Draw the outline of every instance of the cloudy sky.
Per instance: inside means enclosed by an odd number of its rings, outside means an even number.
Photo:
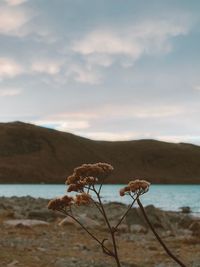
[[[73,133],[93,139],[106,140],[125,140],[147,138],[176,142],[186,142],[200,144],[200,0],[117,0],[0,0],[0,122],[6,122],[19,120]]]

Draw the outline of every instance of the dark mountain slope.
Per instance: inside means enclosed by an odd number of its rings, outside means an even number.
[[[40,182],[53,183],[63,183],[66,176],[72,172],[73,168],[83,163],[104,162],[110,163],[114,166],[115,170],[112,176],[107,181],[111,183],[124,183],[134,177],[145,178],[156,183],[200,183],[200,147],[189,144],[177,144],[148,140],[114,142],[94,141],[67,133],[57,131],[29,124],[17,122],[11,123],[0,123],[0,183],[36,183]]]

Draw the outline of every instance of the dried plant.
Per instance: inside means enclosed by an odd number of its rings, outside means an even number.
[[[62,197],[51,200],[48,205],[49,209],[58,211],[70,217],[82,227],[87,233],[92,238],[99,244],[102,249],[103,253],[115,259],[116,265],[119,267],[121,267],[118,254],[118,249],[115,235],[120,225],[132,207],[137,202],[147,223],[155,236],[168,255],[176,262],[182,267],[186,267],[167,247],[162,240],[154,228],[149,220],[144,208],[140,200],[140,196],[149,191],[150,183],[145,180],[139,180],[137,179],[129,182],[128,185],[122,188],[119,193],[121,197],[128,195],[132,200],[132,202],[127,209],[125,213],[121,217],[116,225],[111,225],[107,215],[103,204],[101,198],[101,191],[104,179],[113,171],[113,167],[109,164],[105,163],[96,163],[94,164],[84,164],[79,167],[75,168],[73,174],[67,177],[66,184],[68,185],[67,192],[77,192],[76,196],[73,197],[66,195]],[[112,249],[108,248],[105,243],[106,239],[101,240],[97,238],[97,236],[88,230],[87,226],[83,225],[75,215],[72,211],[74,205],[78,206],[91,204],[92,202],[96,207],[103,217],[107,226],[112,242]],[[91,193],[95,194],[95,198],[91,197]],[[100,181],[100,186],[96,186]]]

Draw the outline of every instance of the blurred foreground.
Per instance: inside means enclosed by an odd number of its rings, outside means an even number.
[[[115,262],[107,256],[103,254],[100,247],[77,225],[69,219],[65,219],[60,214],[50,211],[46,208],[48,201],[44,199],[36,199],[29,197],[16,198],[18,197],[6,198],[2,197],[0,200],[0,266],[11,267],[76,267],[90,267],[94,266],[99,267],[107,267],[115,266]],[[177,266],[166,254],[160,246],[151,232],[146,225],[138,209],[134,208],[120,227],[117,235],[121,262],[123,267],[170,267]],[[187,266],[196,267],[200,267],[200,218],[196,218],[188,214],[173,212],[165,212],[158,209],[151,205],[145,208],[149,218],[164,241],[168,246]],[[89,227],[91,232],[96,232],[100,239],[109,238],[109,234],[106,229],[104,222],[97,210],[92,206],[79,208],[78,214],[79,218],[84,225]],[[120,217],[126,211],[126,206],[119,203],[110,203],[106,205],[106,210],[113,225],[115,225]]]

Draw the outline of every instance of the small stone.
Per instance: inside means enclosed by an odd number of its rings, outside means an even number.
[[[191,210],[189,206],[185,206],[180,208],[182,213],[186,213],[186,214],[191,212]]]
[[[200,222],[196,221],[198,222],[193,222],[189,227],[189,231],[190,229],[193,233],[194,234],[200,234]]]
[[[82,215],[76,216],[76,219],[83,225],[88,227],[89,228],[95,228],[100,226],[100,225],[97,221],[90,218],[85,214],[80,214]],[[81,227],[74,219],[70,217],[67,217],[63,219],[59,224],[59,226],[64,226],[73,225],[79,228],[81,228]]]
[[[20,262],[16,260],[12,261],[11,263],[7,264],[7,267],[14,267],[15,266]]]
[[[42,247],[38,247],[37,250],[42,252],[46,252],[47,250],[47,249]]]
[[[117,229],[121,232],[125,233],[128,232],[128,225],[124,223],[122,223],[122,225],[121,223]]]
[[[130,231],[133,233],[141,233],[146,234],[148,231],[146,228],[140,225],[134,224],[136,225],[131,225],[130,227]]]
[[[42,226],[48,226],[49,224],[49,223],[39,220],[34,220],[24,219],[21,219],[17,220],[8,220],[4,221],[4,225],[6,226],[15,227],[21,227],[23,226],[27,227]]]

